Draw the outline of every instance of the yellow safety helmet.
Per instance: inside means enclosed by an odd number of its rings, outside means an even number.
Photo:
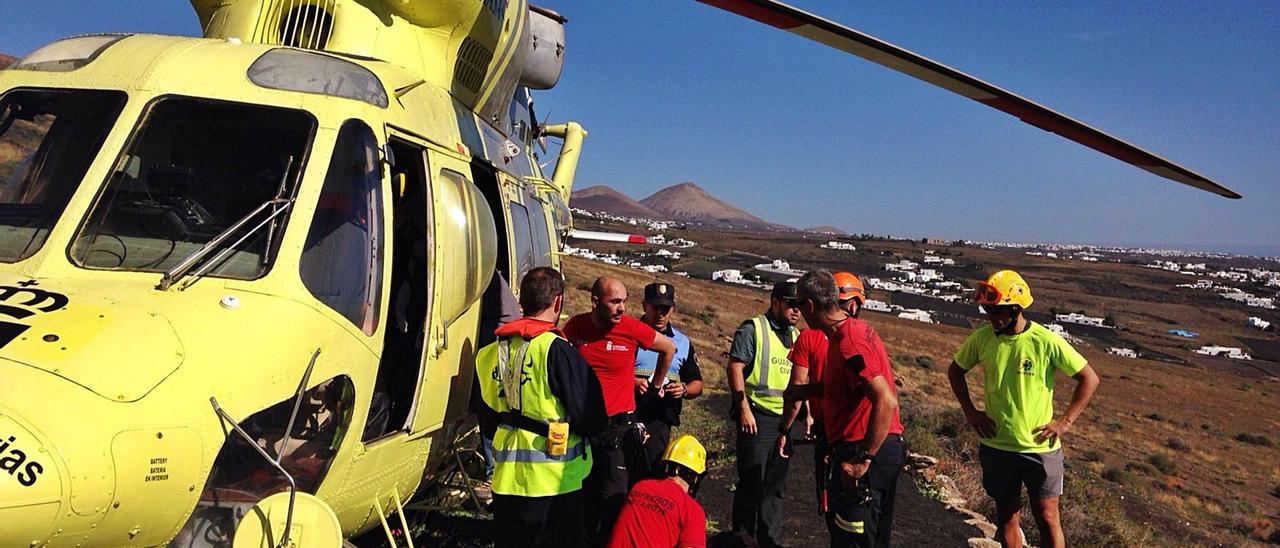
[[[1017,305],[1024,309],[1029,308],[1033,300],[1029,287],[1023,278],[1016,272],[1012,270],[1001,270],[991,275],[986,282],[979,282],[977,290],[977,300],[979,304],[987,306]]]
[[[670,462],[685,467],[699,475],[705,474],[706,468],[706,451],[702,444],[693,436],[684,433],[668,444],[662,457],[663,461]]]

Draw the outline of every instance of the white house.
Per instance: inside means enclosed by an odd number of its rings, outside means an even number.
[[[744,281],[740,270],[734,269],[725,269],[723,270],[715,271],[711,273],[712,280],[717,280],[732,283],[740,283]]]
[[[1223,356],[1234,359],[1245,360],[1252,360],[1251,356],[1238,347],[1225,347],[1213,345],[1203,346],[1194,352],[1198,354],[1212,356]]]
[[[1115,355],[1120,357],[1131,358],[1137,358],[1138,356],[1136,351],[1129,348],[1109,347],[1107,350],[1108,354]]]
[[[844,242],[830,241],[819,246],[821,248],[837,250],[855,251],[856,247],[852,244]]]
[[[890,305],[882,301],[871,299],[864,301],[862,309],[886,313],[891,311]]]
[[[930,312],[918,309],[906,309],[898,314],[898,317],[928,323],[935,323],[932,318]]]
[[[918,263],[913,262],[906,259],[903,259],[896,263],[886,263],[884,266],[884,270],[902,272],[914,271],[919,266]]]
[[[1093,317],[1077,313],[1072,313],[1068,314],[1059,314],[1055,316],[1055,319],[1060,322],[1099,327],[1106,327],[1104,318]]]
[[[1258,317],[1249,317],[1246,321],[1246,325],[1256,328],[1260,330],[1266,330],[1271,326],[1271,322],[1266,321]]]

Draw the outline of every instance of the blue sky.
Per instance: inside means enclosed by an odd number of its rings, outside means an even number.
[[[538,95],[539,113],[579,120],[590,130],[577,185],[608,184],[638,198],[686,179],[764,218],[797,226],[832,225],[855,232],[1015,241],[1108,243],[1280,253],[1280,2],[1246,2],[876,3],[793,0],[796,5],[907,48],[1032,99],[1206,175],[1245,195],[1244,200],[1229,200],[1169,182],[950,93],[861,60],[692,1],[663,0],[630,2],[543,0],[569,18],[566,70],[557,89]],[[193,10],[182,0],[0,2],[10,21],[0,36],[0,52],[22,54],[63,35],[106,30],[198,34]]]

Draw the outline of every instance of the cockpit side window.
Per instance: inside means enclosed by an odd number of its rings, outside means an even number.
[[[163,273],[193,256],[206,244],[215,244],[221,252],[204,255],[200,271],[215,277],[254,279],[268,272],[288,215],[269,217],[261,213],[264,207],[279,208],[266,202],[293,196],[316,125],[314,118],[304,111],[176,96],[162,97],[151,105],[117,164],[71,249],[72,260],[85,268]]]
[[[348,120],[340,129],[332,158],[300,260],[300,272],[303,283],[316,298],[349,320],[367,334],[371,335],[377,330],[379,295],[382,277],[383,235],[381,177],[381,163],[378,143],[370,127],[357,120]]]
[[[0,98],[0,262],[18,262],[36,253],[63,212],[126,102],[126,94],[117,91],[20,89],[12,91]]]

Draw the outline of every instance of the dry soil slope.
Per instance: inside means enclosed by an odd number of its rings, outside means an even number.
[[[762,228],[788,228],[764,220],[717,198],[692,182],[685,182],[665,188],[642,200],[641,203],[663,214],[668,218],[679,221],[696,222],[711,225],[730,225],[739,227]]]
[[[0,68],[4,68],[15,62],[17,58],[4,54],[0,54]]]
[[[602,185],[597,185],[578,190],[572,193],[570,204],[575,208],[593,212],[602,212],[627,217],[658,219],[665,219],[664,215],[608,186]]]

